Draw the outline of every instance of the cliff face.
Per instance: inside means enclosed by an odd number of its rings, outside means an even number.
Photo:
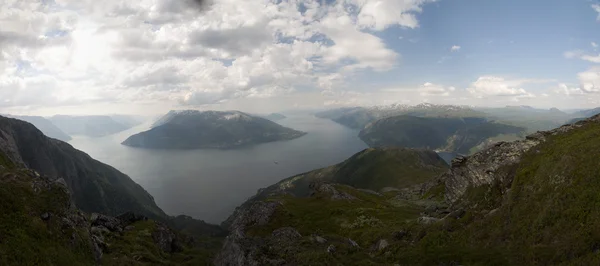
[[[162,218],[166,217],[165,213],[156,205],[152,196],[127,176],[112,167],[95,160],[88,155],[59,140],[48,138],[31,124],[19,120],[0,117],[0,152],[5,153],[9,160],[18,165],[32,169],[44,175],[54,179],[63,178],[70,189],[77,207],[86,212],[95,212],[116,215],[128,211],[134,211],[155,218]]]
[[[446,200],[451,203],[455,202],[466,192],[469,187],[479,187],[485,185],[490,185],[496,182],[511,183],[514,176],[514,169],[526,152],[546,141],[547,137],[556,135],[566,133],[591,123],[596,123],[600,121],[600,116],[593,117],[573,124],[569,124],[553,130],[547,131],[543,131],[527,136],[525,140],[510,142],[500,142],[489,148],[467,157],[460,157],[453,160],[451,170],[441,177],[446,187]]]

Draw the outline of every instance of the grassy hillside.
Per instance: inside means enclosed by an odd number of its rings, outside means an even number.
[[[321,263],[332,265],[588,265],[598,265],[600,260],[600,165],[597,161],[600,156],[600,118],[563,130],[558,130],[543,136],[544,141],[530,149],[513,164],[508,164],[499,169],[488,172],[495,181],[488,185],[471,186],[450,208],[442,199],[446,189],[443,181],[432,186],[422,186],[421,193],[410,194],[419,190],[419,186],[377,194],[340,184],[333,184],[326,189],[316,189],[308,197],[296,197],[292,194],[273,194],[262,201],[272,203],[274,211],[262,213],[263,220],[242,227],[254,244],[254,248],[244,247],[247,261],[290,263],[296,265],[313,265]],[[250,212],[238,217],[253,217]],[[286,246],[277,246],[283,240]],[[281,231],[289,232],[283,237]],[[263,212],[267,205],[262,205]]]

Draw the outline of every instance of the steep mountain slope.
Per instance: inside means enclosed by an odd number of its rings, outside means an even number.
[[[167,225],[133,213],[125,213],[117,217],[112,217],[94,213],[89,215],[74,208],[69,190],[62,179],[54,180],[36,172],[11,163],[7,156],[0,152],[0,177],[0,220],[0,265],[209,265],[215,248],[220,246],[219,238],[203,235],[193,238],[170,229]]]
[[[261,191],[255,196],[238,208],[225,224],[232,230],[216,262],[217,265],[331,265],[336,263],[359,265],[370,261],[368,246],[390,230],[403,223],[405,219],[416,218],[424,208],[418,204],[410,203],[396,196],[402,194],[409,197],[424,188],[412,188],[414,184],[432,181],[441,173],[447,169],[445,162],[432,151],[388,148],[384,149],[368,149],[353,156],[341,164],[291,177]],[[336,255],[328,254],[327,249],[330,244],[335,245]],[[379,193],[368,189],[375,189],[386,192]]]
[[[130,128],[130,127],[117,122],[109,116],[75,116],[58,115],[48,118],[51,122],[63,131],[70,135],[80,135],[94,137],[100,137],[114,134]]]
[[[32,124],[41,131],[47,136],[53,138],[63,141],[70,141],[72,138],[67,134],[57,127],[50,121],[44,117],[36,116],[18,116],[9,115],[5,116],[25,121]]]
[[[473,110],[469,107],[449,105],[437,105],[424,103],[414,106],[397,104],[386,106],[365,107],[343,108],[324,111],[316,114],[317,117],[330,119],[338,123],[353,129],[362,129],[370,123],[380,119],[394,116],[405,115],[423,117],[484,117],[483,113]]]
[[[291,140],[302,136],[306,133],[284,127],[266,119],[252,116],[238,111],[221,112],[213,111],[193,111],[171,111],[165,117],[160,119],[151,130],[134,135],[124,141],[123,145],[146,148],[161,149],[186,149],[209,148],[232,148],[261,143],[283,140]]]
[[[73,195],[76,205],[85,212],[96,212],[115,215],[128,211],[134,211],[153,218],[166,216],[162,210],[156,205],[152,196],[127,176],[112,167],[95,160],[86,154],[61,141],[48,138],[32,125],[15,119],[0,117],[0,151],[5,153],[12,162],[18,165],[25,166],[51,178],[64,178]]]
[[[371,147],[380,147],[389,146],[415,148],[423,148],[465,154],[469,154],[474,150],[486,145],[495,137],[507,137],[511,136],[516,139],[526,130],[524,128],[488,121],[482,118],[444,118],[404,116],[395,116],[379,120],[369,125],[359,133],[359,137]]]
[[[499,143],[472,156],[455,159],[450,170],[441,176],[419,185],[377,193],[336,183],[312,182],[307,186],[303,176],[292,178],[259,192],[255,197],[239,208],[229,221],[231,232],[216,261],[218,265],[394,265],[595,265],[600,263],[600,207],[600,177],[600,165],[596,162],[600,155],[600,115],[589,119],[546,132],[539,132],[519,141]],[[335,172],[324,169],[307,176],[317,180],[329,177]],[[309,187],[308,193],[299,194],[294,191],[300,186]]]

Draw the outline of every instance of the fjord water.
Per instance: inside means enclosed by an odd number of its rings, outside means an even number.
[[[357,137],[358,132],[335,123],[329,120],[317,118],[311,115],[295,115],[277,122],[282,125],[309,133],[295,140],[266,143],[240,149],[228,150],[201,149],[197,150],[150,150],[129,147],[119,144],[131,135],[149,129],[149,124],[136,127],[118,134],[99,138],[75,137],[69,143],[98,160],[114,167],[128,175],[150,193],[161,208],[170,215],[184,214],[213,223],[219,223],[228,217],[236,207],[255,194],[258,189],[266,187],[288,177],[341,162],[355,153],[368,147]]]

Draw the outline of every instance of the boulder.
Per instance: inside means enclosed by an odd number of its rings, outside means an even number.
[[[336,249],[334,245],[330,245],[329,247],[328,245],[327,252],[331,254],[332,254],[336,252]]]
[[[384,239],[380,239],[377,243],[376,242],[373,248],[376,251],[381,251],[388,247],[389,245],[388,241]]]
[[[428,225],[428,224],[432,224],[440,220],[440,219],[432,217],[428,217],[424,216],[417,219],[418,223]]]
[[[113,232],[121,232],[122,230],[121,221],[113,217],[108,216],[96,213],[92,213],[90,220],[92,226],[102,226]]]
[[[324,244],[328,241],[326,239],[320,236],[316,235],[315,235],[311,238],[316,242],[322,244]]]

